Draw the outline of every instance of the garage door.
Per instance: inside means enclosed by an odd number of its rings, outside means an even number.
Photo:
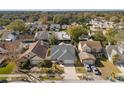
[[[74,65],[74,61],[72,60],[65,60],[64,63],[64,65]]]

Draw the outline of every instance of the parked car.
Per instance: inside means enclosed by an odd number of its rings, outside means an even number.
[[[92,71],[90,67],[90,65],[86,64],[84,64],[84,68],[89,72],[91,72]]]
[[[92,65],[91,68],[94,74],[97,75],[101,75],[100,71],[95,67],[97,66]]]
[[[115,78],[120,81],[124,81],[124,78],[120,76]]]
[[[7,80],[0,80],[0,83],[7,83]]]

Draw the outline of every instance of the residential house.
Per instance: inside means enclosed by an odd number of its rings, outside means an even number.
[[[120,22],[116,24],[116,28],[120,29],[124,29],[124,22]]]
[[[63,24],[62,26],[61,24],[61,29],[65,30],[66,29],[70,26],[69,25]]]
[[[101,58],[102,57],[104,53],[103,52],[103,48],[100,42],[98,41],[80,41],[78,45],[78,48],[79,52],[85,52],[93,54],[96,58]]]
[[[45,31],[47,31],[48,27],[48,25],[46,24],[38,24],[37,28],[40,30]]]
[[[3,30],[5,28],[2,26],[0,26],[0,30]]]
[[[116,45],[110,45],[106,46],[106,50],[108,58],[110,62],[113,62],[113,57],[116,56],[117,56],[117,58],[116,63],[119,64],[124,64],[124,44],[122,43],[120,43]]]
[[[50,30],[53,31],[59,31],[61,28],[60,24],[50,24]]]
[[[35,32],[34,40],[39,40],[48,41],[50,37],[54,35],[55,33],[52,31],[40,31],[36,33]]]
[[[12,42],[18,39],[19,37],[19,33],[14,32],[10,31],[5,31],[2,35],[1,40],[8,41],[12,41]]]
[[[21,40],[19,47],[20,49],[25,48],[29,48],[29,46],[33,43],[35,42],[32,40],[23,40],[22,42]]]
[[[68,41],[66,42],[71,41],[71,39],[69,35],[68,36],[67,32],[63,31],[59,32],[55,32],[55,35],[60,42],[64,42],[63,41],[65,42]]]
[[[80,52],[79,54],[79,58],[82,64],[86,64],[91,65],[95,64],[96,59],[95,56],[89,53],[85,52]]]
[[[63,62],[65,65],[74,65],[74,63],[77,59],[75,53],[75,47],[74,49],[73,45],[69,44],[60,43],[62,44],[52,46],[51,51],[50,58],[51,60]]]
[[[20,56],[20,60],[22,58],[26,58],[24,59],[30,60],[30,62],[32,65],[36,65],[37,64],[43,60],[47,57],[47,53],[49,52],[47,52],[49,47],[48,44],[42,41],[38,41],[30,45],[28,50],[27,50],[22,54]]]
[[[0,48],[0,54],[7,54],[8,51],[5,49],[1,47]]]
[[[83,34],[79,37],[79,41],[83,41],[82,40],[86,41],[90,39],[90,35],[83,35]]]

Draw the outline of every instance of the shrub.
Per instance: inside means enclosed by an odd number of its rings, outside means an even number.
[[[45,60],[41,62],[37,65],[40,67],[46,67],[51,68],[52,66],[52,62],[49,60]]]

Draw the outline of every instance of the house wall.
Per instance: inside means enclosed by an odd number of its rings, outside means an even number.
[[[78,49],[81,53],[82,50],[81,43],[79,43],[78,45]]]
[[[95,64],[95,61],[93,60],[88,59],[90,60],[82,60],[82,63],[86,64],[91,65]]]

